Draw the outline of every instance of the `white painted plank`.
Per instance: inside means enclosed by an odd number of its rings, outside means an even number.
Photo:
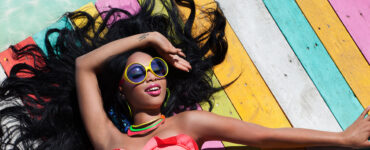
[[[316,88],[312,82],[299,61],[270,15],[268,11],[261,0],[235,0],[231,3],[227,0],[217,0],[220,4],[222,9],[226,17],[242,43],[244,47],[277,100],[283,110],[294,127],[314,129],[328,131],[342,131],[342,130]]]

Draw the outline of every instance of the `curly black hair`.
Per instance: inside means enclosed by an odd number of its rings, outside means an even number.
[[[2,135],[0,148],[23,149],[93,149],[84,127],[79,110],[75,81],[75,62],[76,58],[112,41],[122,38],[141,33],[156,31],[167,37],[175,47],[181,48],[186,55],[186,60],[190,62],[192,70],[188,73],[169,66],[170,71],[166,78],[171,93],[166,105],[161,108],[162,113],[167,116],[171,116],[175,112],[182,112],[187,108],[196,109],[196,104],[204,101],[209,103],[212,110],[212,94],[224,87],[212,87],[212,81],[208,73],[213,67],[224,60],[227,50],[227,43],[225,37],[225,31],[226,20],[221,11],[218,7],[211,9],[202,10],[209,18],[210,25],[208,29],[197,35],[193,34],[193,26],[197,9],[193,0],[162,0],[157,4],[152,1],[146,0],[141,3],[141,11],[136,14],[131,14],[125,10],[114,8],[104,12],[106,16],[102,22],[97,21],[97,16],[92,16],[85,12],[69,12],[64,15],[72,20],[76,18],[83,18],[88,21],[81,27],[58,29],[51,29],[47,32],[46,37],[54,33],[59,33],[55,46],[45,37],[45,43],[48,55],[43,54],[41,49],[36,45],[28,45],[22,48],[10,47],[19,58],[30,54],[35,60],[35,67],[25,64],[17,64],[12,68],[9,77],[0,85],[0,101],[14,104],[0,111],[0,120],[7,120],[6,125],[2,124]],[[158,56],[155,51],[149,48],[145,50],[134,50],[112,57],[106,61],[103,68],[97,76],[103,99],[104,107],[107,113],[113,108],[115,112],[124,116],[129,116],[124,100],[119,95],[118,85],[122,75],[127,58],[135,51],[143,51],[153,56]],[[182,21],[177,5],[185,6],[191,10],[187,20]],[[155,5],[163,5],[168,14],[153,14]],[[128,15],[128,19],[117,19],[116,13],[122,13]],[[114,23],[107,25],[109,18],[115,18]],[[19,76],[19,73],[28,74],[28,76]],[[121,115],[116,115],[120,121]],[[36,52],[42,54],[36,56]],[[21,99],[20,103],[17,99]],[[11,123],[17,121],[19,123]]]

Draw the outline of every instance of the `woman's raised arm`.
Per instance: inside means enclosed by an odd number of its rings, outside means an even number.
[[[148,34],[148,33],[141,34],[132,36],[114,41],[105,45],[77,58],[76,61],[76,87],[78,96],[79,106],[82,118],[87,132],[90,139],[92,143],[95,148],[100,149],[105,147],[110,144],[109,142],[114,134],[114,132],[118,133],[119,131],[115,128],[113,124],[106,115],[103,106],[102,98],[98,84],[96,73],[98,69],[108,58],[121,53],[128,51],[128,50],[147,45],[147,40],[144,40]]]
[[[320,146],[338,146],[358,148],[363,147],[370,147],[370,142],[367,140],[370,135],[370,117],[364,117],[369,112],[370,108],[369,106],[354,123],[343,132],[328,132],[308,129],[296,128],[275,128],[277,129],[263,127],[258,125],[241,121],[236,119],[220,116],[207,112],[198,111],[189,113],[183,120],[188,120],[187,127],[186,128],[194,132],[191,134],[203,141],[208,140],[221,140],[264,148],[290,148],[297,147]]]

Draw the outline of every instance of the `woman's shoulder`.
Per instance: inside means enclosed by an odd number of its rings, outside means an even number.
[[[199,110],[190,110],[192,111],[188,111],[182,112],[173,116],[173,121],[177,124],[184,127],[186,126],[190,126],[194,127],[195,125],[197,126],[201,124],[206,123],[208,118],[213,116],[217,114],[215,114],[211,113],[211,112]]]

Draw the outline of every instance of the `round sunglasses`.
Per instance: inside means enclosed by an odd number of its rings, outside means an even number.
[[[155,76],[160,77],[165,77],[168,73],[168,66],[167,64],[163,59],[158,57],[155,57],[151,59],[150,64],[149,66],[145,66],[139,63],[133,63],[129,65],[126,68],[124,72],[124,78],[127,82],[128,81],[133,84],[139,84],[146,80],[147,75],[147,71],[150,70]],[[120,82],[120,85],[122,85],[124,81],[123,78]]]

